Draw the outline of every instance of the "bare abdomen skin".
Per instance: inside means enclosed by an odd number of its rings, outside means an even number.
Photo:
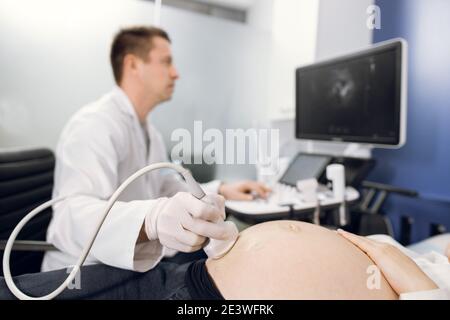
[[[238,240],[232,250],[223,258],[216,260],[209,259],[206,264],[208,272],[225,299],[394,299],[398,298],[381,273],[376,271],[373,267],[373,261],[359,249],[333,231],[312,224],[295,221],[276,221],[255,225],[241,233]]]

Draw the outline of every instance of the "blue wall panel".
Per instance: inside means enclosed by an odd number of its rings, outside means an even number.
[[[374,43],[401,36],[409,42],[408,117],[407,144],[400,150],[376,150],[373,155],[379,163],[369,179],[414,189],[420,192],[420,199],[403,199],[399,197],[392,197],[386,206],[394,225],[395,233],[399,236],[399,220],[402,215],[413,216],[417,222],[413,230],[413,240],[417,241],[428,236],[429,223],[443,223],[450,232],[450,36],[450,0],[376,0],[376,4],[381,8],[381,30],[374,30]]]

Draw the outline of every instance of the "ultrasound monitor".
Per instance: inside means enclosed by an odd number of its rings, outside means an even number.
[[[301,67],[296,70],[296,135],[298,139],[348,142],[379,147],[400,147],[405,143],[406,129],[406,83],[407,45],[404,40],[400,39],[374,45],[368,49],[347,55]]]

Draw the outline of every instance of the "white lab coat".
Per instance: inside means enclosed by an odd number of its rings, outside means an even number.
[[[94,231],[108,199],[123,181],[136,171],[151,163],[167,161],[167,152],[161,136],[147,118],[147,130],[150,142],[150,149],[147,155],[143,130],[131,102],[126,95],[119,87],[115,87],[112,91],[97,101],[84,107],[73,116],[64,128],[56,149],[56,164],[54,181],[53,198],[69,195],[75,195],[54,206],[53,217],[47,232],[47,241],[55,245],[60,251],[46,252],[41,271],[46,271],[64,268],[75,264],[83,248]],[[146,214],[151,210],[156,198],[173,195],[179,191],[187,191],[186,186],[174,172],[161,170],[148,173],[134,182],[124,191],[104,222],[87,259],[86,264],[102,263],[120,268],[145,272],[157,265],[164,255],[163,248],[158,240],[135,245]],[[206,192],[217,192],[220,182],[216,181],[208,185]]]

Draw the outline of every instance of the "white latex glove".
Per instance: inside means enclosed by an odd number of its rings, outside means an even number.
[[[225,201],[223,197],[219,195],[208,195],[200,201],[188,192],[180,192],[170,198],[160,198],[145,218],[145,229],[147,236],[150,240],[154,240],[159,239],[160,243],[169,248],[184,252],[193,252],[201,249],[207,238],[222,240],[226,239],[228,234],[228,230],[224,225],[213,222],[223,221],[225,217]]]

